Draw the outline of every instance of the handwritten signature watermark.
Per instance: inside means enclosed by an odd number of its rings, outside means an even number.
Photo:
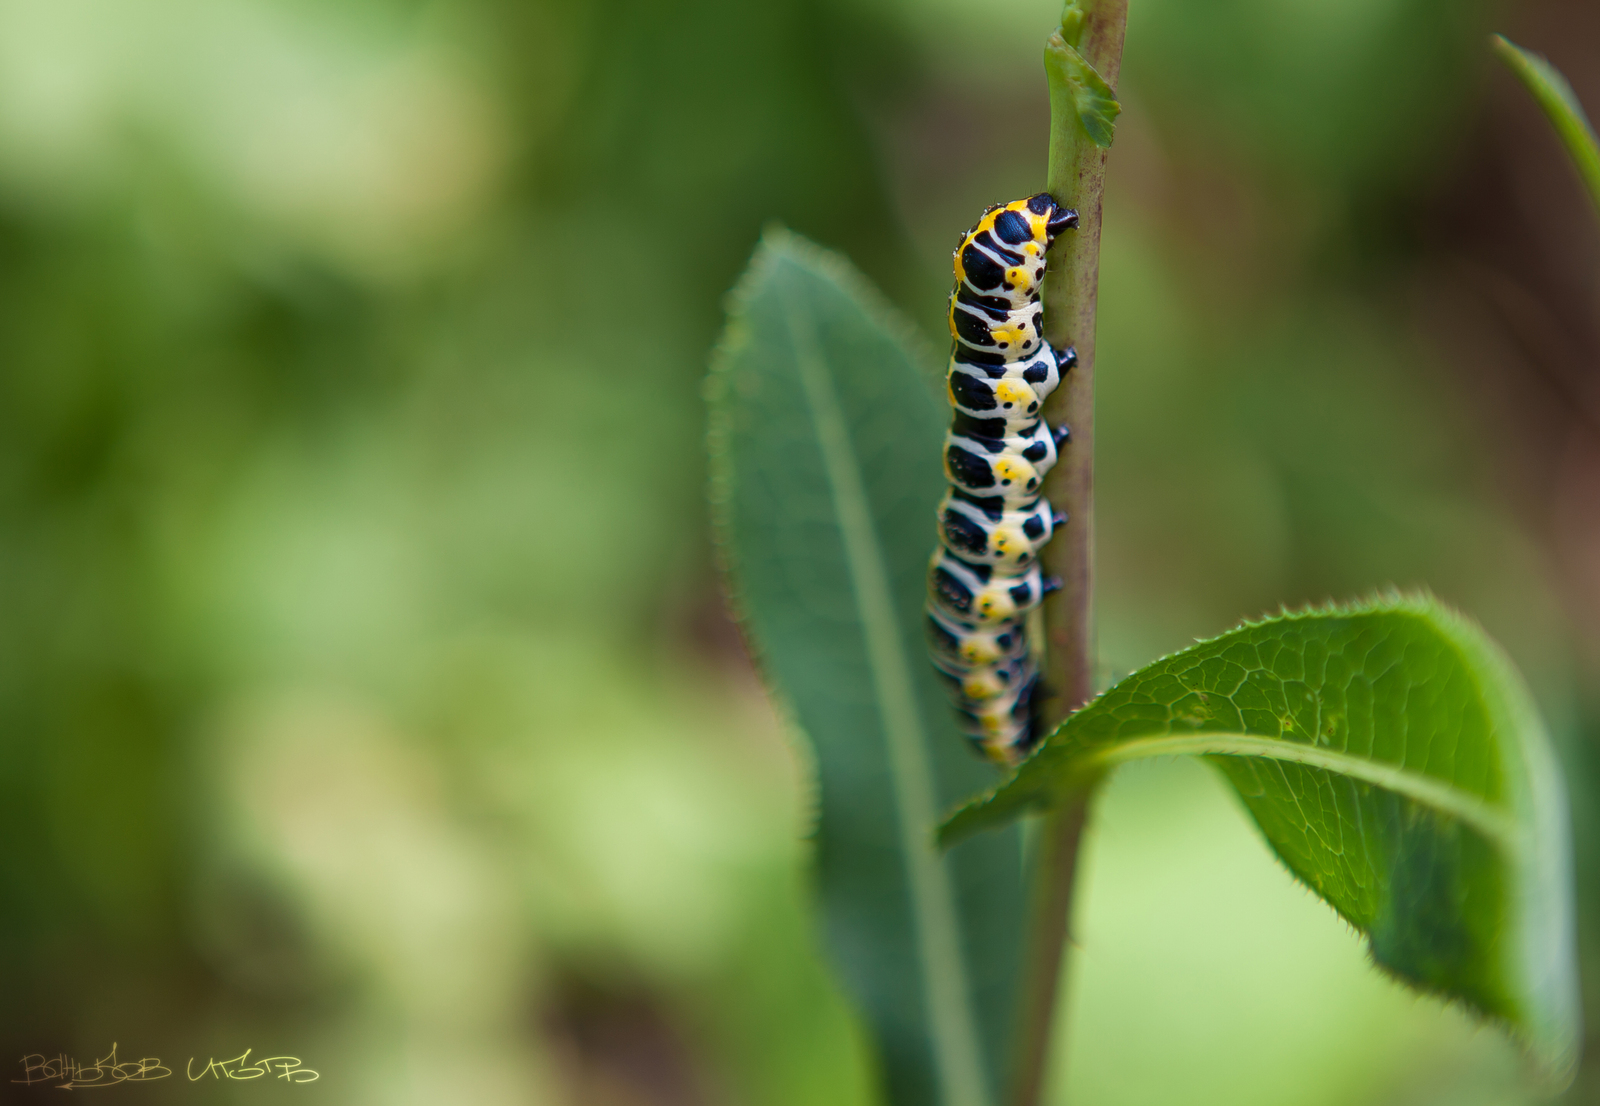
[[[186,1074],[191,1083],[210,1076],[217,1079],[251,1080],[270,1076],[291,1083],[309,1083],[320,1079],[318,1071],[302,1067],[299,1057],[276,1056],[258,1060],[252,1065],[248,1061],[251,1049],[247,1049],[240,1056],[227,1060],[208,1059],[207,1064],[196,1073],[194,1069],[195,1061],[191,1058],[186,1067]]]
[[[113,1043],[108,1055],[86,1065],[64,1054],[51,1057],[40,1054],[30,1054],[21,1058],[23,1077],[10,1082],[27,1085],[52,1085],[57,1089],[71,1090],[109,1087],[119,1084],[152,1081],[170,1077],[174,1073],[157,1058],[148,1057],[133,1061],[118,1061],[117,1044]],[[309,1083],[321,1078],[317,1071],[303,1067],[299,1057],[275,1056],[250,1061],[251,1048],[236,1057],[222,1060],[209,1057],[203,1065],[191,1056],[183,1071],[191,1083],[207,1078],[243,1081],[273,1077],[289,1083]]]

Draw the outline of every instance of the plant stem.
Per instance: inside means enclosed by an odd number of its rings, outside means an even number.
[[[1046,48],[1051,84],[1051,127],[1047,187],[1055,200],[1079,211],[1079,229],[1062,236],[1053,250],[1043,293],[1046,337],[1058,349],[1075,346],[1079,360],[1045,408],[1051,424],[1067,423],[1072,435],[1044,488],[1048,500],[1069,519],[1042,555],[1046,571],[1059,577],[1065,586],[1045,601],[1044,622],[1047,651],[1042,679],[1049,693],[1039,720],[1050,729],[1090,699],[1094,692],[1093,574],[1093,481],[1095,329],[1103,187],[1108,150],[1090,138],[1057,61],[1075,43],[1078,52],[1113,90],[1119,76],[1128,0],[1068,0],[1062,31],[1052,35]],[[1087,792],[1081,792],[1051,814],[1041,828],[1034,879],[1032,915],[1018,1034],[1018,1053],[1010,1101],[1013,1106],[1036,1106],[1043,1090],[1081,836],[1087,813]]]

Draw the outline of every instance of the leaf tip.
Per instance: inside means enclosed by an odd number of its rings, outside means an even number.
[[[992,821],[985,816],[985,810],[995,799],[998,788],[991,788],[952,810],[936,828],[934,834],[935,842],[939,849],[946,851],[982,831]]]

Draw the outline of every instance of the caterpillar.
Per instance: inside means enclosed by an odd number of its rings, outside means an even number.
[[[1078,214],[1043,194],[989,208],[962,238],[954,254],[954,283],[948,314],[952,345],[946,391],[954,414],[944,445],[944,472],[950,486],[938,509],[938,545],[930,562],[927,630],[933,664],[950,692],[964,731],[981,753],[999,764],[1017,764],[1036,740],[1032,706],[1039,678],[1025,626],[1026,616],[1058,582],[1041,577],[1037,554],[1065,519],[1040,497],[1043,480],[1069,436],[1065,427],[1053,431],[1040,416],[1044,401],[1076,361],[1075,350],[1054,351],[1043,337],[1039,297],[1047,250],[1058,234],[1077,225]]]

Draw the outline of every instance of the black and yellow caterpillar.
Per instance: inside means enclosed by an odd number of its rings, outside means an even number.
[[[963,237],[954,255],[955,285],[948,305],[953,347],[947,382],[954,415],[944,448],[944,469],[951,486],[937,514],[940,543],[930,564],[929,635],[934,664],[950,689],[966,733],[985,756],[1001,764],[1017,763],[1034,741],[1033,701],[1039,675],[1029,647],[1025,616],[1057,582],[1042,579],[1036,557],[1063,519],[1040,496],[1044,475],[1055,463],[1068,432],[1049,428],[1041,417],[1043,403],[1077,359],[1072,348],[1057,354],[1043,338],[1039,293],[1049,247],[1058,233],[1077,225],[1078,215],[1044,194],[989,208]]]

